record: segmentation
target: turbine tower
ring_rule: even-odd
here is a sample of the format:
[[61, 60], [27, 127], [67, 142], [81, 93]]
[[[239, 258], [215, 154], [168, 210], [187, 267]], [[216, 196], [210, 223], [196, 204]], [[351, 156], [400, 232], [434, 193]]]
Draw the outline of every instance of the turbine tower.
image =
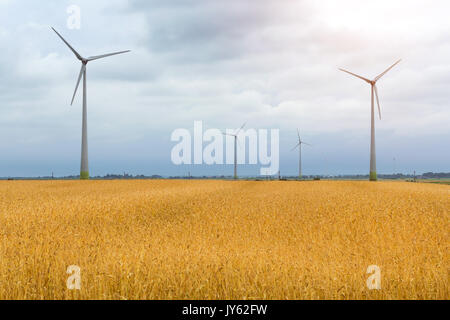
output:
[[304, 144], [310, 146], [312, 146], [311, 145], [303, 141], [302, 140], [300, 136], [299, 130], [297, 128], [298, 138], [298, 144], [291, 150], [293, 151], [297, 148], [299, 148], [299, 179], [303, 178], [302, 177], [302, 145]]
[[100, 59], [107, 57], [124, 53], [130, 52], [131, 50], [123, 51], [85, 58], [80, 55], [53, 27], [53, 30], [59, 37], [69, 48], [73, 52], [77, 59], [81, 61], [81, 68], [80, 72], [74, 93], [72, 98], [71, 105], [73, 105], [74, 100], [82, 77], [83, 79], [83, 100], [82, 123], [82, 140], [81, 155], [81, 159], [80, 180], [89, 180], [88, 151], [87, 123], [87, 88], [86, 69], [88, 62], [95, 60]]
[[360, 79], [365, 81], [371, 85], [371, 137], [370, 160], [370, 181], [377, 181], [376, 157], [375, 136], [375, 113], [374, 98], [376, 97], [378, 108], [380, 120], [381, 120], [381, 109], [379, 99], [377, 86], [376, 85], [377, 81], [401, 61], [399, 60], [382, 73], [372, 80], [363, 77], [343, 69], [338, 69], [356, 77]]
[[244, 123], [241, 127], [241, 128], [236, 131], [237, 132], [233, 134], [223, 133], [223, 135], [230, 136], [234, 137], [234, 179], [236, 180], [238, 179], [237, 172], [237, 150], [238, 136], [239, 134], [243, 129], [246, 125], [246, 123]]

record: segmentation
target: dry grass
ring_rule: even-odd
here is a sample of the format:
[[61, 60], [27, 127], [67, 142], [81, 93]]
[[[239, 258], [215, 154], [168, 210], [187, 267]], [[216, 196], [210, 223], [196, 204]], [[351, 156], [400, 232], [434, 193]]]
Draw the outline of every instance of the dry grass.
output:
[[[235, 182], [213, 181], [90, 181], [20, 182], [0, 182], [0, 299], [274, 299], [449, 299], [449, 185], [440, 185], [387, 182]], [[82, 272], [82, 290], [69, 292], [66, 287], [68, 265], [80, 265]], [[374, 264], [380, 266], [382, 274], [382, 289], [369, 291], [366, 286], [366, 267]]]

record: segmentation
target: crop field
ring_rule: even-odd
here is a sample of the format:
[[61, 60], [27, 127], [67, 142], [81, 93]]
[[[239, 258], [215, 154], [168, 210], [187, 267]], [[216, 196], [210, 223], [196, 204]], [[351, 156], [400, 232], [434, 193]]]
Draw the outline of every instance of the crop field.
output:
[[[0, 299], [449, 299], [449, 268], [450, 186], [424, 183], [343, 181], [290, 182], [277, 181], [173, 181], [0, 181]], [[369, 290], [365, 281], [372, 275], [366, 271], [372, 264], [380, 267], [381, 290]], [[67, 267], [80, 266], [80, 290], [69, 290]]]

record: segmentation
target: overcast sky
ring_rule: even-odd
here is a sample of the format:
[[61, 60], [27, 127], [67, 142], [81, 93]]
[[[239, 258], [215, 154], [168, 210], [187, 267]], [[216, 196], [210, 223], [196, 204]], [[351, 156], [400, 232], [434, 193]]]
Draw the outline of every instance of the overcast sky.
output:
[[[249, 128], [280, 128], [281, 174], [297, 174], [298, 153], [290, 151], [296, 145], [296, 127], [301, 129], [302, 138], [314, 146], [304, 148], [304, 174], [369, 173], [370, 113], [370, 85], [337, 70], [341, 67], [372, 79], [401, 57], [403, 61], [379, 81], [382, 120], [376, 120], [378, 172], [393, 173], [395, 157], [397, 172], [450, 171], [450, 19], [450, 2], [443, 0], [430, 1], [292, 0], [229, 0], [225, 1], [151, 0], [44, 1], [0, 0], [0, 176], [26, 176], [79, 174], [81, 141], [81, 91], [71, 108], [70, 103], [80, 66], [75, 57], [49, 28], [54, 26], [82, 55], [89, 56], [129, 49], [131, 53], [93, 62], [88, 65], [88, 103], [89, 151], [91, 175], [117, 173], [183, 175], [190, 171], [194, 174], [232, 174], [231, 166], [176, 166], [171, 163], [171, 133], [178, 128], [192, 129], [195, 120], [203, 120], [205, 128], [238, 128], [247, 120]], [[77, 4], [81, 10], [81, 29], [69, 29], [67, 7]], [[257, 174], [260, 167], [244, 166], [239, 169], [242, 174]]]

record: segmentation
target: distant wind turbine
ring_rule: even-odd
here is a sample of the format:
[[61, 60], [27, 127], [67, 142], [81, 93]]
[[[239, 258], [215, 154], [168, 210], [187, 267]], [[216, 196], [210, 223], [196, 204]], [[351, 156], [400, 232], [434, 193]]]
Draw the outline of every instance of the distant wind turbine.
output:
[[372, 80], [363, 77], [343, 69], [338, 69], [340, 70], [361, 79], [365, 81], [371, 85], [371, 134], [370, 169], [370, 181], [377, 181], [376, 157], [375, 136], [375, 115], [374, 96], [376, 97], [378, 108], [380, 120], [381, 120], [381, 110], [378, 93], [377, 87], [376, 85], [377, 81], [401, 61], [402, 60], [398, 60], [397, 62], [390, 67], [385, 71]]
[[231, 134], [227, 133], [223, 133], [223, 135], [230, 136], [234, 137], [234, 179], [236, 180], [238, 179], [237, 172], [237, 147], [238, 137], [239, 133], [243, 130], [247, 123], [245, 123], [241, 126], [242, 127], [235, 132], [237, 133]]
[[53, 30], [59, 37], [69, 48], [74, 54], [78, 60], [82, 63], [80, 72], [74, 93], [72, 99], [71, 104], [72, 106], [82, 77], [83, 79], [83, 105], [82, 128], [82, 139], [81, 162], [80, 179], [85, 180], [89, 179], [88, 152], [87, 124], [87, 108], [86, 69], [88, 62], [95, 60], [100, 59], [111, 56], [126, 53], [131, 51], [129, 50], [123, 51], [101, 55], [84, 58], [53, 28]]
[[302, 145], [305, 144], [303, 145], [311, 146], [311, 145], [303, 141], [302, 140], [300, 136], [299, 130], [297, 128], [298, 138], [298, 144], [291, 150], [293, 151], [297, 148], [299, 148], [299, 177], [301, 180], [302, 176]]

